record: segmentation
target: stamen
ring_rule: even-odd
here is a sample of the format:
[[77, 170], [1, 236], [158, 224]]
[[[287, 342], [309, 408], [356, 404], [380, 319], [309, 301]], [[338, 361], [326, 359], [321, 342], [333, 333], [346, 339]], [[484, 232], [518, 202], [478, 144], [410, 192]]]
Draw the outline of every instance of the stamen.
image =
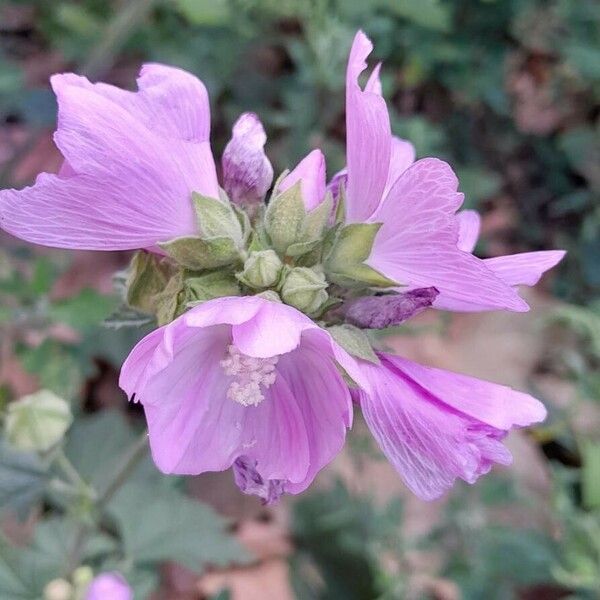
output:
[[264, 400], [264, 390], [269, 388], [275, 382], [277, 375], [275, 368], [278, 361], [278, 356], [266, 358], [259, 358], [248, 356], [242, 353], [233, 345], [229, 345], [226, 357], [219, 362], [226, 375], [236, 378], [231, 382], [226, 396], [244, 406], [256, 406]]

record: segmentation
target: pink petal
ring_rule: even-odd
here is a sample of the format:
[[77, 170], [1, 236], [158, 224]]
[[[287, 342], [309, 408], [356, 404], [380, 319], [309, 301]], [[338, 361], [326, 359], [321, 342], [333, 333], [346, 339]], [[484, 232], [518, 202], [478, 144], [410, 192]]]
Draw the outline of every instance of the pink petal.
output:
[[325, 158], [321, 150], [315, 149], [304, 158], [300, 162], [279, 184], [279, 191], [283, 192], [291, 187], [297, 182], [301, 181], [301, 188], [306, 210], [310, 211], [320, 204], [324, 199], [326, 188], [326, 175]]
[[558, 264], [565, 257], [566, 252], [561, 250], [545, 251], [530, 252], [485, 259], [484, 262], [489, 269], [494, 272], [496, 276], [512, 286], [521, 285], [532, 286], [536, 285], [544, 273]]
[[456, 214], [459, 227], [458, 248], [465, 252], [472, 253], [476, 245], [479, 236], [481, 224], [481, 218], [478, 212], [474, 210], [462, 210]]
[[7, 190], [0, 192], [0, 224], [6, 231], [31, 242], [57, 247], [103, 250], [134, 249], [155, 246], [157, 242], [198, 233], [191, 201], [191, 191], [218, 197], [218, 189], [215, 167], [208, 141], [208, 104], [204, 86], [192, 76], [177, 69], [152, 65], [143, 69], [138, 93], [127, 92], [104, 84], [92, 85], [84, 78], [70, 74], [53, 76], [52, 82], [59, 104], [59, 122], [55, 140], [67, 163], [58, 176], [41, 174], [33, 186], [19, 191]]
[[122, 575], [116, 572], [106, 572], [98, 575], [91, 581], [85, 592], [85, 600], [133, 600], [133, 591]]
[[415, 162], [416, 152], [414, 147], [409, 141], [393, 136], [391, 142], [391, 153], [390, 162], [387, 180], [384, 192], [384, 197], [387, 195], [392, 187], [401, 175]]
[[390, 161], [391, 132], [389, 118], [385, 102], [379, 94], [376, 76], [365, 91], [361, 90], [358, 81], [359, 76], [366, 68], [366, 60], [373, 48], [370, 40], [360, 30], [355, 37], [349, 57], [346, 80], [347, 163], [348, 167], [346, 215], [348, 223], [366, 221], [373, 213], [381, 201], [386, 184]]
[[[382, 450], [412, 491], [422, 499], [429, 500], [437, 498], [452, 486], [457, 477], [471, 483], [490, 470], [493, 463], [510, 464], [512, 457], [500, 441], [512, 426], [518, 426], [540, 420], [545, 413], [534, 399], [506, 388], [437, 370], [427, 369], [389, 355], [380, 354], [381, 366], [363, 363], [363, 368], [371, 384], [373, 393], [358, 392], [359, 400], [366, 421]], [[481, 400], [486, 406], [482, 412], [493, 421], [500, 422], [507, 427], [497, 428], [470, 415], [476, 404], [473, 395], [482, 394]], [[506, 414], [506, 406], [514, 402], [515, 419]], [[494, 400], [500, 405], [497, 411], [488, 410]], [[525, 396], [528, 409], [520, 406]], [[412, 372], [418, 373], [418, 379], [412, 378]], [[436, 391], [441, 391], [444, 395], [436, 396]], [[407, 363], [411, 372], [405, 370]]]
[[[236, 478], [246, 492], [263, 494], [267, 499], [276, 496], [284, 482], [285, 491], [296, 493], [307, 486], [321, 467], [329, 461], [341, 446], [345, 430], [351, 423], [351, 404], [348, 389], [336, 367], [336, 361], [360, 383], [364, 378], [355, 361], [336, 345], [329, 334], [293, 308], [254, 296], [216, 299], [195, 307], [168, 325], [150, 334], [135, 347], [122, 368], [120, 384], [129, 397], [142, 403], [147, 417], [152, 453], [157, 466], [166, 473], [192, 474], [229, 468], [239, 457], [247, 457], [236, 468]], [[270, 357], [279, 355], [275, 384], [264, 390], [265, 398], [258, 406], [244, 406], [226, 397], [232, 376], [226, 375], [220, 363], [232, 341], [241, 352], [251, 351], [253, 356]], [[317, 392], [323, 397], [323, 404], [312, 396]], [[283, 343], [281, 332], [286, 332]]]
[[273, 167], [264, 152], [264, 146], [267, 138], [263, 127], [257, 116], [253, 113], [243, 113], [234, 124], [232, 138], [228, 143], [222, 156], [223, 176], [223, 186], [232, 201], [239, 203], [256, 203], [262, 201], [273, 180]]
[[528, 310], [528, 306], [513, 289], [494, 275], [481, 260], [458, 249], [458, 223], [454, 214], [463, 201], [463, 195], [457, 192], [458, 182], [450, 166], [438, 159], [422, 159], [413, 164], [397, 181], [377, 211], [370, 220], [383, 223], [375, 241], [368, 264], [392, 279], [411, 288], [435, 287], [440, 292], [433, 306], [442, 307], [457, 301], [465, 305], [485, 306], [490, 309]]

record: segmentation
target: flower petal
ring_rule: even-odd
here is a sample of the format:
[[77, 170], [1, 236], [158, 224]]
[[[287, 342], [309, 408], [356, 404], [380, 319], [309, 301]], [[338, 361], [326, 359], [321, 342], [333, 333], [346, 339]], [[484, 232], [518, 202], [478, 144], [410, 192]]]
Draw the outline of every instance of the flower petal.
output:
[[474, 210], [462, 210], [457, 213], [456, 217], [458, 221], [459, 230], [458, 235], [458, 248], [465, 252], [472, 253], [476, 245], [479, 236], [481, 224], [481, 218], [478, 212]]
[[391, 142], [391, 133], [389, 117], [385, 102], [379, 93], [380, 89], [376, 78], [371, 80], [365, 91], [361, 90], [358, 81], [359, 76], [366, 68], [366, 60], [373, 48], [372, 44], [361, 30], [355, 36], [349, 58], [346, 79], [346, 118], [347, 140], [347, 163], [348, 167], [346, 217], [349, 223], [367, 220], [373, 213], [381, 201], [386, 184], [390, 162]]
[[52, 82], [59, 104], [59, 126], [54, 138], [67, 163], [58, 176], [41, 174], [33, 186], [19, 191], [7, 190], [0, 192], [0, 224], [6, 231], [31, 242], [58, 247], [100, 250], [135, 249], [155, 246], [157, 242], [197, 233], [196, 219], [191, 202], [191, 191], [218, 197], [218, 189], [215, 167], [208, 141], [208, 107], [205, 88], [197, 79], [177, 69], [152, 65], [141, 73], [139, 93], [126, 92], [104, 84], [93, 85], [84, 78], [70, 74], [53, 76]]
[[226, 146], [222, 157], [223, 177], [223, 186], [232, 201], [238, 203], [256, 203], [262, 201], [273, 180], [273, 167], [264, 152], [264, 146], [266, 142], [266, 134], [260, 121], [254, 113], [243, 113], [234, 124], [232, 138]]
[[416, 154], [415, 148], [409, 141], [393, 136], [391, 142], [391, 151], [390, 162], [387, 180], [384, 192], [384, 197], [387, 195], [392, 187], [401, 175], [415, 162]]
[[536, 285], [544, 273], [558, 264], [565, 257], [566, 252], [561, 250], [553, 251], [541, 251], [516, 254], [485, 259], [484, 262], [489, 269], [494, 272], [497, 276], [508, 284], [513, 286], [520, 285], [532, 286]]
[[304, 158], [300, 162], [280, 183], [278, 188], [281, 193], [293, 186], [296, 182], [300, 181], [301, 185], [302, 195], [306, 210], [310, 211], [320, 204], [324, 199], [326, 188], [326, 173], [325, 158], [321, 150], [315, 149]]
[[[398, 357], [380, 354], [381, 366], [363, 364], [373, 391], [371, 395], [364, 392], [358, 392], [360, 404], [366, 421], [382, 450], [412, 491], [422, 499], [429, 500], [440, 497], [459, 477], [471, 484], [490, 470], [493, 463], [510, 464], [512, 458], [509, 451], [500, 442], [515, 421], [506, 420], [507, 429], [494, 427], [470, 416], [455, 405], [461, 405], [461, 400], [467, 399], [467, 407], [471, 409], [474, 404], [468, 394], [486, 393], [486, 386], [491, 386], [497, 400], [497, 386], [480, 382], [467, 384], [464, 377], [445, 372], [443, 382], [451, 385], [441, 398], [431, 392], [431, 379], [426, 388], [404, 371], [405, 361], [399, 362]], [[511, 401], [519, 402], [521, 397], [507, 388], [502, 388], [507, 395], [501, 404], [500, 413], [504, 415], [504, 405]], [[536, 407], [527, 418], [517, 418], [518, 424], [531, 422], [541, 416]], [[437, 377], [444, 372], [435, 369], [433, 380], [435, 386]], [[458, 389], [461, 393], [459, 397], [452, 396]], [[420, 373], [421, 381], [427, 380], [426, 376]], [[445, 402], [448, 396], [452, 397], [452, 403]]]
[[485, 306], [490, 309], [528, 310], [528, 306], [513, 289], [494, 275], [481, 260], [458, 249], [458, 223], [454, 213], [463, 201], [463, 195], [457, 192], [458, 182], [450, 166], [438, 159], [422, 159], [413, 164], [397, 181], [370, 221], [381, 222], [382, 226], [376, 237], [368, 264], [388, 277], [412, 288], [434, 287], [440, 292], [433, 306], [444, 308], [456, 301], [466, 305]]

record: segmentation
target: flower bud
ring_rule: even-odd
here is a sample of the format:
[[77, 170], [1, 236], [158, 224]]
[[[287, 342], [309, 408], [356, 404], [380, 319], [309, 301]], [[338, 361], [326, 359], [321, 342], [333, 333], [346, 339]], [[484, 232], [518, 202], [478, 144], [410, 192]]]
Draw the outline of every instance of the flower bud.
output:
[[241, 281], [250, 287], [257, 288], [266, 288], [274, 286], [279, 279], [283, 264], [275, 251], [271, 249], [252, 252], [244, 264], [244, 271], [238, 276]]
[[41, 452], [47, 451], [59, 441], [71, 424], [72, 418], [69, 404], [49, 390], [41, 390], [8, 405], [5, 423], [5, 431], [8, 441], [16, 448], [27, 451], [35, 450]]
[[73, 587], [69, 582], [64, 579], [59, 578], [50, 581], [44, 588], [43, 595], [44, 600], [70, 600], [73, 596]]
[[100, 574], [93, 579], [86, 591], [85, 600], [133, 600], [133, 591], [121, 574], [116, 572], [106, 572]]
[[310, 314], [316, 313], [325, 303], [329, 297], [326, 291], [328, 284], [323, 273], [311, 268], [303, 267], [295, 267], [289, 272], [285, 280], [281, 289], [281, 296], [284, 302], [296, 308], [305, 313]]

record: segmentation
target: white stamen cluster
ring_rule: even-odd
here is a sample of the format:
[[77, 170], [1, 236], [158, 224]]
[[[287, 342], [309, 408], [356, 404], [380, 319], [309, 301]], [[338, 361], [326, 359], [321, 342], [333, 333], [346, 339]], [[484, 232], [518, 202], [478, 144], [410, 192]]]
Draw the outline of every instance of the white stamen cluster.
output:
[[226, 357], [219, 362], [226, 375], [235, 377], [227, 391], [228, 398], [244, 406], [256, 406], [264, 400], [263, 390], [269, 388], [275, 381], [277, 375], [275, 369], [279, 357], [259, 358], [252, 357], [241, 353], [235, 345], [229, 345]]

